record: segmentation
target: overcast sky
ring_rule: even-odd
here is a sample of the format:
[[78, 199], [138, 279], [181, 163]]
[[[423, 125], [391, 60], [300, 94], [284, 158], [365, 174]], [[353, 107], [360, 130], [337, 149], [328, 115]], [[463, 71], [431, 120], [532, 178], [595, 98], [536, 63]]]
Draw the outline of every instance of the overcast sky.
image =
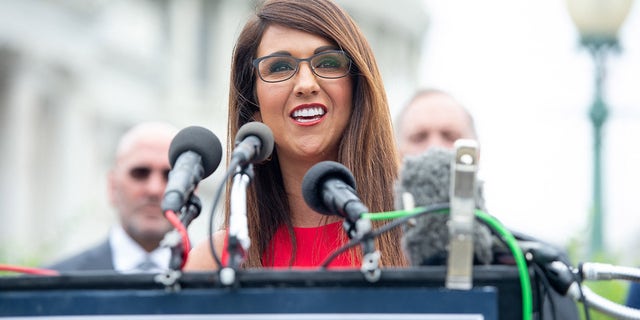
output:
[[[593, 100], [594, 68], [590, 55], [578, 45], [578, 33], [571, 21], [563, 1], [551, 0], [527, 1], [494, 0], [476, 1], [471, 0], [449, 1], [425, 0], [431, 21], [425, 45], [422, 85], [444, 89], [458, 98], [475, 115], [481, 143], [480, 177], [485, 181], [486, 200], [490, 213], [497, 217], [508, 227], [531, 234], [561, 245], [576, 237], [586, 240], [592, 192], [593, 134], [587, 112]], [[640, 7], [636, 3], [619, 33], [623, 52], [608, 57], [605, 100], [609, 106], [609, 117], [604, 128], [604, 201], [606, 246], [614, 253], [623, 254], [640, 244], [640, 189], [638, 185], [640, 177], [640, 100]], [[624, 256], [630, 262], [640, 262], [640, 254]]]

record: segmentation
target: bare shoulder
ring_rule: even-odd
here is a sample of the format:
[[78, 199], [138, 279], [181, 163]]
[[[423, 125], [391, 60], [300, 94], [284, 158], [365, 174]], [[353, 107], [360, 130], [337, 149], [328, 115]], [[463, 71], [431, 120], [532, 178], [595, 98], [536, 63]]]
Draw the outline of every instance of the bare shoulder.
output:
[[[183, 271], [206, 271], [217, 270], [218, 266], [211, 254], [209, 239], [202, 241], [192, 248], [190, 252]], [[226, 235], [226, 230], [220, 230], [215, 232], [213, 236], [214, 248], [218, 257], [221, 257]]]

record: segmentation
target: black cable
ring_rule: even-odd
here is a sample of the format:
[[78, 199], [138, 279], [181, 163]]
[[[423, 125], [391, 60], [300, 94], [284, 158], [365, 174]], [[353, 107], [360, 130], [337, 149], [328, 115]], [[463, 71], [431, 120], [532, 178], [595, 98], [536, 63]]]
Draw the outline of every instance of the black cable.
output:
[[[341, 247], [335, 250], [323, 262], [320, 266], [321, 269], [325, 269], [337, 256], [361, 243], [365, 240], [373, 238], [374, 239], [380, 235], [404, 224], [410, 220], [426, 214], [436, 213], [437, 212], [450, 209], [450, 203], [440, 203], [423, 207], [421, 211], [419, 211], [414, 214], [395, 219], [379, 228], [372, 231], [368, 234], [361, 238], [353, 239]], [[488, 227], [489, 227], [493, 234], [494, 231], [489, 224], [484, 221], [476, 219]], [[506, 243], [502, 237], [497, 237], [504, 243]]]
[[344, 252], [356, 246], [362, 242], [362, 239], [353, 239], [348, 242], [348, 243], [337, 249], [333, 251], [331, 255], [326, 258], [321, 265], [320, 268], [323, 269], [327, 268], [330, 263], [338, 256]]
[[544, 305], [545, 301], [544, 297], [548, 295], [549, 305], [550, 303], [551, 313], [554, 320], [557, 316], [556, 310], [556, 306], [553, 298], [550, 293], [553, 288], [544, 274], [542, 267], [535, 263], [533, 263], [534, 271], [536, 275], [541, 281], [543, 285], [543, 290], [545, 291], [541, 294], [540, 305], [540, 310], [541, 316], [544, 312]]
[[581, 280], [576, 273], [572, 272], [572, 273], [574, 280], [578, 286], [579, 292], [580, 292], [580, 296], [578, 300], [582, 303], [584, 312], [585, 320], [590, 320], [590, 313], [587, 299], [586, 298], [582, 289], [581, 282]]
[[346, 244], [336, 250], [324, 260], [320, 267], [323, 269], [327, 267], [337, 256], [361, 243], [362, 241], [374, 238], [380, 235], [404, 224], [411, 219], [422, 215], [439, 211], [449, 209], [449, 203], [444, 203], [442, 204], [436, 204], [424, 207], [422, 210], [412, 215], [396, 219], [390, 222], [362, 237], [361, 238], [353, 239]]
[[215, 210], [218, 204], [223, 190], [232, 174], [236, 171], [236, 167], [238, 166], [239, 162], [238, 158], [233, 158], [230, 162], [228, 166], [224, 176], [222, 182], [216, 192], [210, 214], [210, 218], [208, 231], [209, 245], [210, 252], [213, 258], [217, 264], [219, 270], [223, 268], [221, 260], [215, 251], [214, 241], [213, 234], [213, 229], [215, 214]]

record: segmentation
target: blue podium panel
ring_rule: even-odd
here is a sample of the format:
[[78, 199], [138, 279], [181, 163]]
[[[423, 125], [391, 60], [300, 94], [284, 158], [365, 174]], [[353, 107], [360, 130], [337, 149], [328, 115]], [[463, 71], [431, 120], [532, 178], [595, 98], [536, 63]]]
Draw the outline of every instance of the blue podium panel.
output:
[[484, 320], [515, 319], [521, 317], [522, 308], [518, 291], [517, 273], [512, 270], [481, 270], [476, 275], [476, 286], [470, 290], [450, 290], [443, 288], [445, 269], [383, 270], [380, 281], [373, 283], [366, 281], [360, 271], [239, 271], [236, 285], [229, 287], [221, 285], [216, 273], [184, 273], [173, 286], [166, 286], [153, 275], [143, 274], [124, 275], [87, 273], [67, 274], [55, 277], [36, 277], [32, 276], [0, 278], [0, 319], [36, 319], [40, 320], [83, 319], [97, 320], [128, 319], [329, 319], [460, 320]]
[[[83, 319], [97, 319], [89, 316], [120, 315], [148, 315], [142, 319], [175, 319], [175, 315], [210, 315], [199, 319], [232, 319], [231, 315], [244, 319], [249, 316], [253, 319], [298, 319], [343, 319], [348, 315], [350, 319], [382, 319], [398, 319], [402, 314], [404, 319], [476, 319], [497, 320], [496, 292], [491, 286], [467, 291], [453, 291], [421, 288], [284, 288], [190, 289], [173, 292], [155, 289], [149, 290], [89, 290], [4, 292], [0, 293], [0, 313], [4, 316], [20, 317], [41, 316], [79, 316]], [[147, 317], [150, 315], [163, 315], [156, 317]]]

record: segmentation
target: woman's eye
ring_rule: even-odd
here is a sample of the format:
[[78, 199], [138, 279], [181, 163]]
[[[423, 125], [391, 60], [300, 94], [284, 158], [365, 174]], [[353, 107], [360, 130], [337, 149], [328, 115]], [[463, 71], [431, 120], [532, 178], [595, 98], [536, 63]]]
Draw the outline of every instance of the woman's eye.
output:
[[315, 63], [315, 68], [340, 68], [342, 64], [339, 60], [331, 58], [325, 58]]
[[273, 62], [269, 64], [269, 68], [268, 69], [270, 73], [273, 73], [288, 72], [295, 69], [290, 61], [284, 60], [279, 60]]

